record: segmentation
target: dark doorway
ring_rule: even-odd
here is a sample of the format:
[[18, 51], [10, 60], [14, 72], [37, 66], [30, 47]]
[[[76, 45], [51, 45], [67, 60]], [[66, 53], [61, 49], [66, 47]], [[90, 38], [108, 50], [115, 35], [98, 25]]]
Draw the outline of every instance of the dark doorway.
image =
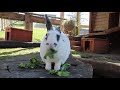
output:
[[85, 51], [89, 51], [90, 47], [90, 42], [89, 41], [85, 41]]
[[7, 40], [9, 40], [9, 32], [7, 32]]
[[115, 13], [110, 13], [109, 20], [109, 28], [118, 27], [119, 23], [119, 12]]

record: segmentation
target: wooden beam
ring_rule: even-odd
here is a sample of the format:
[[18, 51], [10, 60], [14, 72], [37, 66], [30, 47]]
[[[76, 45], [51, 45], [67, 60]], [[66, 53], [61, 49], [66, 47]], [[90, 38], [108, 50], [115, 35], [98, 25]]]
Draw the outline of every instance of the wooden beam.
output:
[[93, 23], [94, 23], [92, 19], [93, 12], [90, 12], [89, 19], [89, 33], [92, 33], [93, 31]]
[[120, 26], [120, 11], [119, 13], [119, 28]]
[[97, 36], [106, 35], [108, 34], [104, 32], [100, 32], [98, 33], [92, 33], [80, 35], [81, 36], [88, 36], [86, 37], [93, 36]]
[[[25, 21], [25, 15], [13, 12], [0, 12], [0, 18], [8, 19], [15, 20]], [[31, 16], [31, 22], [44, 23], [45, 23], [45, 18], [43, 17], [35, 16]], [[52, 24], [56, 25], [60, 25], [61, 24], [61, 20], [51, 19]]]
[[32, 31], [33, 29], [33, 24], [31, 20], [31, 14], [27, 13], [25, 15], [25, 29]]
[[81, 35], [79, 36], [93, 36], [102, 35], [106, 35], [116, 32], [120, 31], [120, 27], [113, 27], [115, 28], [108, 29], [102, 32], [92, 33]]
[[0, 12], [0, 18], [8, 19], [17, 20], [24, 21], [24, 15], [12, 12]]
[[1, 30], [5, 29], [4, 28], [3, 23], [4, 25], [2, 17], [1, 19]]
[[106, 29], [106, 33], [109, 34], [120, 31], [120, 27], [113, 27], [115, 28], [111, 28], [107, 30]]
[[75, 34], [79, 35], [80, 33], [80, 12], [77, 12], [77, 33]]
[[[31, 19], [32, 22], [43, 23], [45, 23], [45, 18], [41, 17], [32, 16]], [[56, 25], [60, 25], [60, 20], [51, 19], [52, 24]]]
[[[62, 24], [63, 23], [63, 19], [62, 21], [61, 19], [61, 23], [60, 27], [63, 32], [64, 30], [64, 28]], [[64, 19], [62, 18], [64, 18], [64, 12], [60, 12], [60, 18]]]
[[[16, 20], [25, 21], [25, 17], [26, 18], [24, 14], [21, 14], [13, 12], [0, 12], [0, 18], [4, 19], [2, 18], [7, 19]], [[30, 19], [31, 24], [33, 22], [41, 23], [45, 23], [45, 18], [44, 17], [34, 16], [30, 16], [31, 20]], [[56, 25], [60, 25], [61, 24], [61, 20], [59, 20], [51, 19], [52, 24]], [[61, 17], [63, 20], [64, 16], [64, 12], [61, 12]], [[87, 28], [89, 26], [84, 25], [80, 26], [83, 28]], [[30, 14], [29, 12], [28, 14]], [[27, 25], [26, 27], [28, 27]], [[31, 25], [31, 27], [32, 27], [32, 26]], [[30, 29], [29, 28], [29, 30], [30, 30]]]

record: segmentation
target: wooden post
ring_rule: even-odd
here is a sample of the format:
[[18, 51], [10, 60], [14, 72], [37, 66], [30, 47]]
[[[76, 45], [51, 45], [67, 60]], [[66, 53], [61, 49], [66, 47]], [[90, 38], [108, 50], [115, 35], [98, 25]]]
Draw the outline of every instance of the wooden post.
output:
[[76, 35], [79, 35], [80, 33], [80, 12], [77, 12], [77, 31]]
[[120, 11], [119, 14], [119, 26], [117, 27], [120, 27]]
[[1, 19], [1, 30], [3, 30], [4, 26], [3, 20], [4, 21], [2, 17]]
[[33, 24], [31, 20], [31, 14], [27, 13], [25, 13], [25, 29], [27, 29], [31, 31], [33, 30]]
[[[62, 20], [61, 21], [60, 27], [63, 32], [64, 30], [64, 28], [62, 24], [64, 20]], [[64, 19], [62, 18], [64, 18], [64, 12], [60, 12], [60, 18]]]
[[93, 31], [93, 22], [94, 24], [93, 19], [92, 17], [94, 16], [92, 16], [94, 12], [90, 12], [89, 17], [89, 33], [92, 33]]

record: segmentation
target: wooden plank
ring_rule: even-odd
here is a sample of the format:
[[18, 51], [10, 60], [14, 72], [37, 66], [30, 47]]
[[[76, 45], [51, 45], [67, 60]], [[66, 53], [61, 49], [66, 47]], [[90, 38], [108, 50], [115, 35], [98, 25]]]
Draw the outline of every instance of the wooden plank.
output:
[[100, 15], [110, 14], [107, 12], [97, 12], [96, 15], [99, 16], [99, 15], [102, 16]]
[[105, 32], [108, 34], [112, 34], [111, 33], [120, 31], [120, 27], [115, 27], [113, 28], [109, 29]]
[[93, 19], [93, 14], [95, 13], [91, 12], [90, 11], [89, 20], [89, 33], [93, 32], [93, 22], [94, 24]]
[[99, 30], [97, 31], [102, 30], [106, 30], [107, 28], [107, 26], [103, 25], [99, 26], [95, 26], [93, 30]]
[[97, 31], [103, 30], [102, 31], [106, 30], [106, 27], [104, 26], [100, 27], [96, 27], [92, 30]]
[[[0, 18], [8, 19], [15, 20], [25, 21], [25, 15], [13, 12], [0, 12]], [[45, 18], [43, 17], [35, 16], [31, 16], [31, 22], [44, 23], [45, 23]], [[52, 24], [56, 25], [60, 25], [61, 22], [59, 21], [61, 20], [51, 19]]]
[[1, 19], [1, 30], [5, 29], [4, 28], [4, 23], [2, 22], [4, 22], [2, 18]]
[[89, 37], [90, 36], [94, 36], [99, 35], [97, 36], [101, 35], [99, 36], [103, 35], [107, 35], [107, 33], [103, 32], [99, 32], [95, 33], [91, 33], [82, 35], [79, 36], [85, 36]]
[[24, 15], [12, 12], [0, 12], [0, 18], [9, 19], [15, 20], [19, 20], [24, 21]]
[[92, 33], [91, 33], [84, 35], [79, 35], [82, 36], [91, 36], [100, 35], [104, 35], [111, 34], [111, 33], [120, 31], [120, 27], [114, 27], [116, 28], [107, 29], [109, 30], [104, 30], [104, 32]]
[[103, 31], [107, 29], [108, 29], [108, 24], [109, 14], [106, 12], [92, 12], [92, 17], [91, 15], [92, 21], [91, 20], [90, 23], [92, 22], [92, 26], [90, 27], [92, 27], [92, 31]]
[[[45, 23], [45, 18], [41, 17], [32, 16], [31, 19], [32, 22], [43, 23]], [[51, 19], [52, 24], [56, 25], [60, 25], [61, 21], [59, 20]]]
[[[61, 19], [61, 23], [60, 27], [63, 32], [64, 30], [64, 26], [62, 24], [64, 20], [62, 20]], [[64, 18], [64, 12], [60, 12], [60, 18], [64, 19], [62, 18]]]
[[92, 30], [97, 31], [105, 31], [106, 29], [105, 25], [104, 27], [96, 27]]
[[99, 19], [95, 19], [95, 22], [99, 22], [108, 21], [108, 18], [103, 18]]
[[108, 29], [106, 25], [98, 25], [94, 27], [93, 30], [97, 29], [101, 29], [104, 30]]
[[119, 28], [120, 26], [120, 12], [119, 14]]
[[108, 21], [100, 21], [102, 22], [97, 22], [96, 21], [95, 26], [100, 25], [107, 25], [108, 23]]
[[108, 24], [107, 22], [102, 22], [100, 23], [96, 23], [95, 22], [94, 27], [99, 26], [99, 27], [106, 26], [107, 28]]
[[96, 16], [96, 19], [102, 19], [109, 18], [108, 15], [103, 15], [99, 16]]
[[77, 31], [76, 35], [78, 35], [80, 32], [80, 12], [77, 12]]

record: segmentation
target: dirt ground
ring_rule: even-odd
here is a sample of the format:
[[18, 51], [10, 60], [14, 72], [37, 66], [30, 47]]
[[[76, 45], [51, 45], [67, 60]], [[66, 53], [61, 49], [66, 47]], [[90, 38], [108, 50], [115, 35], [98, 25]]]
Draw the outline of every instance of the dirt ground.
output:
[[[40, 59], [39, 53], [31, 53], [33, 54], [24, 55], [16, 57], [12, 57], [8, 59], [4, 60], [0, 60], [0, 78], [60, 78], [53, 75], [51, 75], [44, 69], [38, 69], [26, 70], [22, 70], [18, 68], [18, 64], [22, 62], [23, 63], [28, 63], [31, 58], [35, 58]], [[120, 66], [120, 54], [99, 54], [89, 53], [85, 53], [81, 52], [81, 56], [82, 60], [91, 60], [104, 62], [116, 64], [116, 65]], [[75, 66], [73, 65], [70, 72], [74, 73], [72, 77], [69, 78], [92, 78], [93, 76], [93, 70], [91, 65], [80, 62], [78, 66], [77, 67], [73, 67]], [[6, 70], [7, 66], [9, 66], [10, 70], [10, 72]], [[73, 63], [75, 61], [72, 59], [70, 59], [70, 64], [72, 60]]]
[[105, 62], [118, 63], [119, 65], [120, 61], [120, 54], [102, 54], [88, 53], [82, 53], [81, 57], [84, 59], [91, 59], [92, 60]]
[[[4, 60], [0, 60], [0, 78], [66, 78], [66, 77], [60, 77], [53, 75], [49, 74], [47, 70], [46, 72], [46, 70], [42, 68], [34, 69], [27, 69], [23, 70], [19, 68], [18, 69], [18, 64], [22, 62], [23, 63], [28, 63], [31, 58], [33, 58], [40, 59], [39, 54], [40, 53], [34, 53], [36, 54], [32, 54], [19, 57], [15, 57], [10, 59]], [[67, 78], [92, 78], [93, 74], [93, 70], [91, 65], [87, 64], [77, 61], [76, 61], [71, 58], [69, 58], [68, 61], [69, 64], [70, 62], [71, 66], [69, 70], [68, 70], [71, 74], [71, 76], [67, 77]], [[8, 72], [7, 67], [9, 67], [9, 71]]]

